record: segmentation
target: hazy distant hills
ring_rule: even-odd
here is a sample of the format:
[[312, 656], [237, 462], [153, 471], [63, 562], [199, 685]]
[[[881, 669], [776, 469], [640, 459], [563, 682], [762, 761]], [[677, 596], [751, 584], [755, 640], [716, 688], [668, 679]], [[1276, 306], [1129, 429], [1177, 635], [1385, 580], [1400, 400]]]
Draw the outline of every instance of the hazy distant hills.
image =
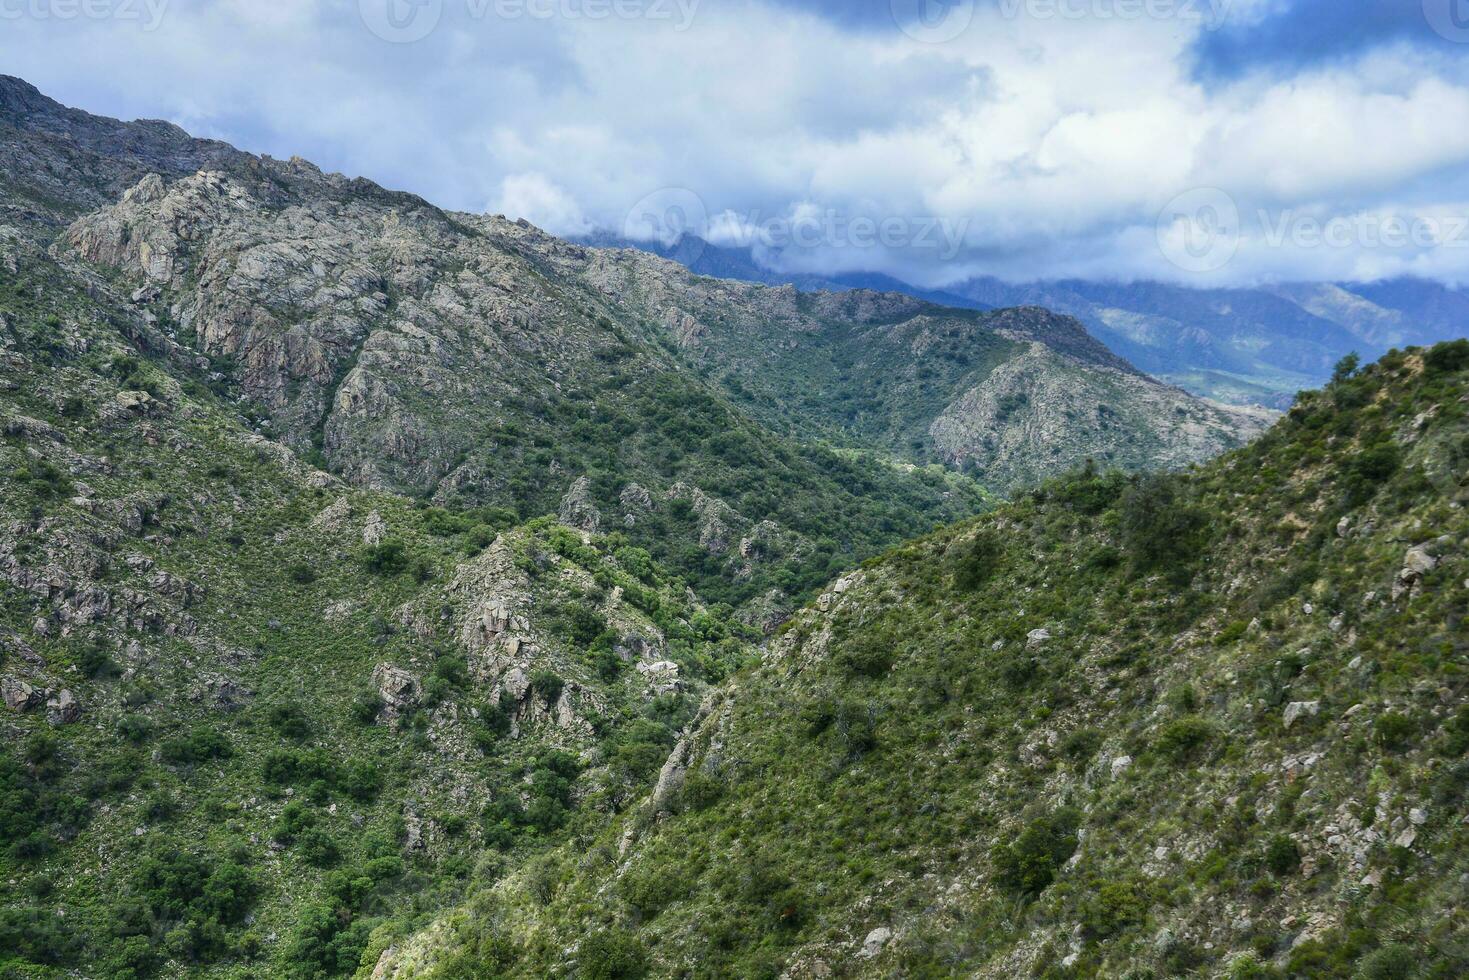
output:
[[674, 259], [685, 259], [697, 273], [771, 284], [791, 283], [801, 289], [872, 289], [903, 292], [938, 304], [973, 309], [1038, 306], [1079, 318], [1099, 341], [1140, 369], [1194, 393], [1232, 403], [1287, 408], [1297, 391], [1322, 384], [1340, 358], [1354, 351], [1371, 360], [1393, 348], [1428, 344], [1469, 335], [1469, 294], [1425, 279], [1400, 279], [1369, 284], [1297, 283], [1238, 289], [1197, 289], [1157, 282], [1100, 282], [1061, 280], [1016, 284], [989, 277], [976, 278], [941, 290], [925, 290], [878, 273], [843, 274], [829, 277], [775, 272], [756, 261], [751, 250], [682, 242], [674, 245], [618, 241]]

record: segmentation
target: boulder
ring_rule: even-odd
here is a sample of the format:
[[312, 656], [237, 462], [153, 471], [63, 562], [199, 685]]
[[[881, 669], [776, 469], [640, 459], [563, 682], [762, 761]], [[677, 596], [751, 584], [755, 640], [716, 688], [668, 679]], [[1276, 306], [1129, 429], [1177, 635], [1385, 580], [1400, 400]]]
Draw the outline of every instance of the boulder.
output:
[[387, 530], [385, 522], [380, 513], [374, 509], [367, 517], [362, 534], [362, 541], [365, 546], [374, 547], [380, 545], [386, 535]]
[[374, 671], [373, 678], [377, 686], [384, 705], [384, 712], [390, 718], [395, 717], [409, 707], [417, 703], [420, 697], [421, 687], [417, 678], [403, 669], [385, 663], [378, 665]]
[[671, 693], [680, 690], [681, 684], [678, 665], [671, 661], [658, 661], [651, 663], [639, 663], [636, 668], [642, 675], [654, 693], [659, 694]]
[[72, 724], [80, 720], [82, 713], [81, 705], [70, 690], [62, 690], [46, 701], [47, 721], [54, 726]]
[[1110, 769], [1112, 778], [1116, 779], [1131, 766], [1133, 760], [1131, 756], [1124, 755], [1112, 760]]
[[621, 661], [629, 663], [643, 659], [652, 653], [652, 649], [644, 638], [636, 634], [630, 634], [623, 637], [619, 643], [614, 646], [614, 653]]
[[863, 942], [863, 947], [858, 956], [867, 959], [873, 958], [880, 954], [892, 937], [892, 931], [886, 927], [878, 927], [868, 933]]
[[600, 528], [601, 515], [591, 498], [591, 485], [589, 479], [584, 476], [575, 480], [561, 502], [558, 515], [560, 522], [569, 527], [588, 532], [595, 533]]
[[517, 702], [524, 701], [531, 687], [530, 679], [525, 670], [517, 666], [507, 672], [503, 681], [503, 691], [509, 694]]
[[0, 694], [7, 708], [13, 711], [26, 712], [37, 709], [45, 703], [46, 697], [45, 692], [18, 678], [7, 676], [0, 680]]
[[115, 399], [118, 406], [126, 411], [142, 413], [147, 410], [154, 400], [148, 392], [142, 391], [123, 391], [118, 393]]
[[628, 485], [621, 491], [619, 500], [624, 513], [624, 524], [628, 527], [636, 526], [639, 515], [651, 511], [653, 507], [652, 497], [648, 490], [639, 484], [634, 483]]
[[1423, 576], [1437, 567], [1438, 560], [1432, 556], [1424, 546], [1418, 546], [1409, 550], [1405, 557], [1403, 567], [1399, 574], [1400, 582], [1411, 583], [1420, 580]]
[[1319, 701], [1310, 702], [1293, 702], [1288, 704], [1284, 712], [1283, 721], [1284, 726], [1288, 731], [1295, 722], [1304, 716], [1315, 717], [1320, 713], [1321, 705]]
[[1052, 635], [1049, 630], [1043, 628], [1030, 631], [1027, 635], [1027, 647], [1032, 648], [1040, 646], [1052, 639]]

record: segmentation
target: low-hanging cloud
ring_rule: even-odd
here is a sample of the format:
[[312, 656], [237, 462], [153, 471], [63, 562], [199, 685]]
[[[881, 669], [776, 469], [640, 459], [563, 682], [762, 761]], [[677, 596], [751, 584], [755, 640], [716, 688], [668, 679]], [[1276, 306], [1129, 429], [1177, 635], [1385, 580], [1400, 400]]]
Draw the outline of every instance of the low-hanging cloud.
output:
[[[1293, 30], [1305, 46], [1314, 0], [1231, 0], [1214, 4], [1105, 0], [934, 0], [938, 14], [966, 18], [915, 29], [897, 0], [841, 6], [817, 0], [564, 0], [534, 8], [465, 0], [173, 0], [153, 23], [98, 17], [19, 16], [0, 23], [9, 43], [1, 69], [26, 77], [60, 100], [112, 116], [161, 117], [258, 152], [301, 155], [457, 209], [502, 211], [564, 235], [627, 230], [630, 212], [676, 189], [687, 229], [727, 243], [739, 232], [771, 266], [794, 272], [880, 271], [934, 287], [985, 273], [1018, 280], [1055, 277], [1159, 278], [1204, 284], [1423, 275], [1455, 283], [1469, 278], [1469, 250], [1421, 234], [1401, 247], [1357, 232], [1324, 244], [1268, 232], [1321, 221], [1334, 230], [1382, 226], [1359, 215], [1458, 216], [1469, 190], [1469, 49], [1422, 19], [1369, 2], [1358, 16], [1337, 8], [1330, 57], [1290, 56]], [[1170, 204], [1219, 193], [1239, 218], [1234, 228], [1213, 223], [1214, 211], [1162, 221]], [[1220, 266], [1177, 257], [1176, 243], [1199, 243], [1199, 235], [1224, 235], [1231, 258]]]

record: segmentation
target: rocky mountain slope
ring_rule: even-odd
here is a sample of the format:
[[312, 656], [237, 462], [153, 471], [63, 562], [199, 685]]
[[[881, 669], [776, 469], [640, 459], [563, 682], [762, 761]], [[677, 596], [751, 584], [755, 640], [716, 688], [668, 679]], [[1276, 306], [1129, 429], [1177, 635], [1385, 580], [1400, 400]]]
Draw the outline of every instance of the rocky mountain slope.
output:
[[[149, 324], [148, 343], [160, 350], [197, 352], [208, 359], [211, 382], [226, 385], [261, 433], [357, 486], [409, 493], [452, 508], [504, 507], [525, 518], [553, 512], [587, 530], [618, 528], [687, 575], [708, 597], [746, 605], [757, 619], [878, 547], [980, 507], [986, 494], [970, 479], [791, 441], [768, 431], [686, 367], [663, 326], [618, 303], [601, 275], [636, 281], [643, 272], [505, 220], [446, 214], [413, 197], [319, 171], [305, 162], [262, 159], [189, 138], [164, 124], [122, 124], [63, 109], [14, 79], [0, 85], [0, 161], [13, 186], [4, 201], [11, 236], [47, 250], [57, 275], [74, 278], [124, 321]], [[121, 187], [116, 202], [94, 210], [100, 193]], [[586, 278], [568, 275], [567, 263], [585, 266]]]
[[[655, 256], [569, 244], [500, 218], [445, 213], [410, 195], [189, 137], [166, 123], [119, 123], [61, 107], [15, 79], [0, 79], [0, 835], [0, 975], [29, 977], [348, 976], [508, 875], [553, 868], [565, 841], [590, 839], [645, 796], [702, 701], [756, 658], [756, 646], [800, 603], [871, 555], [993, 505], [980, 483], [949, 468], [896, 458], [939, 454], [936, 409], [1009, 368], [1119, 382], [1139, 409], [1161, 389], [1097, 349], [1073, 323], [1031, 309], [977, 320], [904, 297], [871, 292], [827, 296], [701, 278]], [[794, 402], [795, 374], [849, 371], [889, 406], [853, 417]], [[1218, 415], [1185, 402], [1198, 415], [1160, 425], [1159, 459], [1181, 462], [1230, 442]], [[1019, 479], [1022, 438], [1057, 439], [1058, 419], [1015, 408], [1014, 437], [992, 461], [995, 483]], [[787, 353], [756, 373], [720, 337], [781, 338]], [[936, 396], [904, 360], [935, 345], [954, 350]], [[956, 409], [950, 456], [961, 459], [981, 435]], [[1053, 472], [1094, 449], [1078, 441], [1031, 470]], [[841, 361], [839, 337], [870, 341], [873, 360]], [[1159, 394], [1158, 413], [1180, 412], [1176, 396]], [[742, 371], [757, 398], [730, 391]]]
[[876, 289], [901, 293], [950, 307], [983, 310], [1035, 305], [1078, 318], [1090, 334], [1133, 365], [1197, 395], [1233, 404], [1287, 409], [1298, 390], [1323, 384], [1339, 359], [1354, 351], [1370, 361], [1397, 347], [1425, 345], [1469, 335], [1469, 294], [1431, 281], [1408, 278], [1369, 283], [1289, 283], [1250, 289], [1202, 289], [1155, 282], [1114, 283], [1060, 280], [1018, 284], [983, 276], [938, 290], [921, 289], [884, 275], [855, 273], [826, 276], [775, 271], [756, 259], [752, 250], [718, 246], [693, 237], [670, 245], [632, 242], [603, 235], [592, 240], [605, 244], [621, 244], [684, 260], [700, 274], [816, 290]]
[[1358, 374], [1349, 362], [1326, 391], [1310, 393], [1260, 442], [1183, 476], [1132, 478], [1086, 470], [1054, 482], [981, 519], [907, 545], [836, 581], [817, 603], [796, 615], [754, 668], [712, 693], [668, 760], [648, 801], [540, 863], [481, 892], [460, 912], [385, 950], [373, 977], [528, 976], [1011, 977], [1016, 976], [1453, 977], [1469, 970], [1465, 920], [1469, 724], [1464, 617], [1469, 597], [1469, 341], [1395, 354]]
[[[1201, 459], [1253, 435], [1259, 425], [1156, 385], [1117, 362], [1069, 346], [1076, 325], [1059, 322], [1006, 339], [1005, 327], [893, 296], [862, 292], [855, 301], [705, 280], [640, 252], [575, 246], [499, 218], [446, 214], [419, 200], [319, 171], [302, 161], [259, 160], [213, 144], [192, 143], [162, 124], [94, 124], [11, 79], [3, 107], [15, 132], [6, 171], [45, 173], [31, 197], [60, 193], [51, 175], [90, 171], [89, 155], [110, 157], [89, 182], [115, 188], [125, 171], [166, 164], [66, 230], [63, 241], [80, 259], [125, 279], [131, 295], [186, 343], [239, 362], [244, 393], [262, 405], [283, 442], [320, 458], [354, 483], [485, 503], [526, 497], [516, 464], [548, 437], [562, 454], [582, 446], [566, 421], [611, 421], [627, 460], [563, 460], [567, 485], [594, 465], [622, 477], [653, 477], [662, 449], [628, 437], [652, 428], [644, 401], [697, 398], [682, 366], [718, 351], [718, 368], [756, 334], [791, 355], [774, 364], [750, 360], [731, 368], [758, 396], [751, 412], [768, 425], [813, 401], [796, 433], [913, 460], [973, 464], [986, 484], [1005, 489], [1031, 476], [1013, 458], [1024, 447], [1046, 467], [1069, 465], [1092, 453], [1132, 466]], [[925, 337], [934, 331], [974, 334], [973, 343], [1014, 361], [1039, 342], [1046, 356], [987, 389], [993, 362], [983, 359], [967, 372], [934, 367]], [[1065, 417], [1067, 438], [1041, 398], [1016, 400], [1043, 379], [1089, 383], [1100, 368], [1117, 368], [1091, 384], [1119, 403], [1107, 418]], [[833, 351], [877, 341], [874, 361], [832, 373]], [[613, 510], [623, 488], [609, 478], [590, 487], [600, 509]], [[916, 416], [904, 391], [884, 395], [892, 382], [921, 387], [928, 410]], [[70, 200], [79, 211], [99, 203], [91, 191]], [[994, 429], [1000, 451], [984, 445], [979, 429]], [[133, 144], [149, 144], [124, 167], [111, 158], [132, 154]], [[1013, 411], [984, 413], [999, 398]], [[861, 420], [846, 426], [854, 402]]]
[[171, 343], [146, 316], [20, 237], [6, 237], [0, 259], [0, 658], [0, 976], [350, 975], [376, 927], [430, 917], [477, 878], [490, 879], [582, 819], [600, 822], [643, 791], [703, 692], [747, 659], [757, 631], [733, 622], [621, 534], [598, 535], [492, 508], [448, 510], [386, 492], [355, 489], [253, 431], [239, 415], [235, 389], [199, 354]]

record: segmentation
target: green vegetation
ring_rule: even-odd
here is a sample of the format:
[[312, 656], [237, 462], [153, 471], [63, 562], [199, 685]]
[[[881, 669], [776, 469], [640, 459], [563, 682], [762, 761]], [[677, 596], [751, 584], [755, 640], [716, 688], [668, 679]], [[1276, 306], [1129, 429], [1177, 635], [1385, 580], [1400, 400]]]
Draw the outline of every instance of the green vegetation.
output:
[[[1439, 350], [1398, 353], [1310, 394], [1261, 442], [1185, 475], [1135, 479], [1085, 470], [1036, 490], [982, 520], [919, 540], [868, 564], [841, 594], [792, 618], [759, 668], [734, 679], [679, 755], [689, 767], [681, 790], [575, 835], [546, 859], [558, 867], [554, 887], [533, 897], [526, 874], [509, 874], [406, 945], [398, 960], [446, 978], [474, 963], [513, 976], [546, 976], [582, 936], [618, 936], [649, 976], [773, 976], [799, 962], [843, 963], [851, 975], [951, 975], [1449, 977], [1469, 971], [1469, 941], [1462, 922], [1466, 745], [1464, 608], [1468, 608], [1469, 459], [1456, 449], [1469, 437], [1469, 377]], [[869, 961], [852, 955], [879, 926], [894, 932]], [[574, 970], [601, 970], [602, 947], [594, 942]]]

